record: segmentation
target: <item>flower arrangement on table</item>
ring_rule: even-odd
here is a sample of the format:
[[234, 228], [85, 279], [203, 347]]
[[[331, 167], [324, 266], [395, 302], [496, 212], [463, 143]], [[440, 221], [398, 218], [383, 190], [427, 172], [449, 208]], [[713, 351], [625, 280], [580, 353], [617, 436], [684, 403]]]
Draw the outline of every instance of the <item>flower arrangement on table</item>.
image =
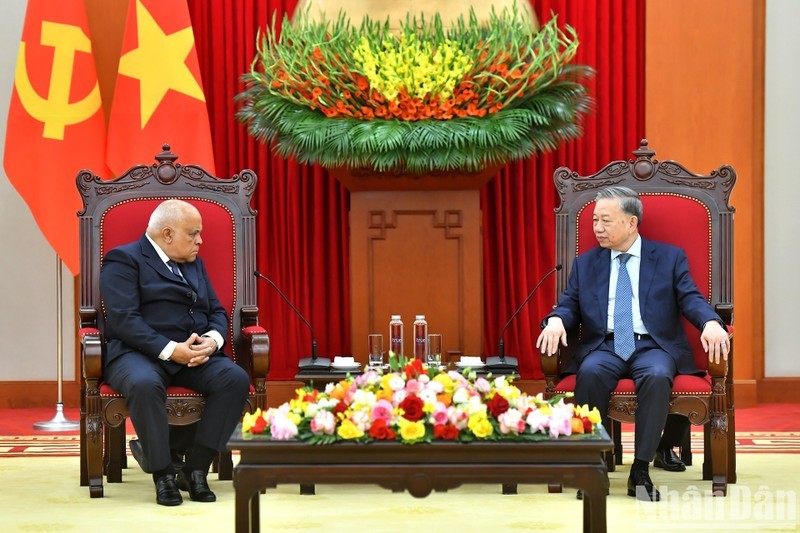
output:
[[298, 440], [314, 444], [329, 444], [340, 441], [370, 442], [376, 440], [397, 440], [409, 444], [439, 440], [467, 442], [476, 441], [513, 441], [540, 440], [578, 433], [592, 433], [599, 427], [600, 417], [598, 410], [566, 403], [563, 395], [547, 401], [540, 395], [530, 396], [522, 392], [506, 377], [479, 377], [468, 369], [460, 373], [439, 371], [422, 364], [419, 359], [407, 360], [390, 356], [390, 372], [384, 374], [374, 370], [327, 385], [323, 392], [310, 387], [299, 389], [295, 398], [279, 407], [244, 415], [242, 423], [243, 434], [264, 435], [274, 440]]
[[580, 135], [579, 118], [590, 109], [591, 99], [581, 82], [593, 72], [587, 67], [570, 64], [579, 44], [573, 28], [559, 29], [555, 16], [538, 30], [515, 10], [493, 13], [488, 23], [479, 22], [472, 11], [467, 21], [463, 19], [446, 31], [438, 15], [429, 21], [407, 18], [398, 35], [391, 32], [388, 19], [384, 24], [366, 19], [355, 29], [342, 14], [333, 22], [309, 21], [302, 12], [292, 23], [285, 17], [279, 32], [275, 24], [261, 35], [251, 70], [243, 76], [246, 89], [236, 98], [243, 104], [237, 115], [256, 139], [272, 145], [278, 155], [328, 167], [368, 168], [383, 172], [477, 171], [551, 149]]

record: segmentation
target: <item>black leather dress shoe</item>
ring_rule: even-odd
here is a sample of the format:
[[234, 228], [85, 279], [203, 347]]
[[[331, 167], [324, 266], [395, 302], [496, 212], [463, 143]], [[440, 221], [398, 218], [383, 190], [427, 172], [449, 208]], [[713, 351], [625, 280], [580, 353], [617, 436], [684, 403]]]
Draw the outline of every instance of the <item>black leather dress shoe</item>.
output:
[[631, 470], [628, 480], [627, 487], [627, 492], [628, 496], [636, 497], [638, 500], [647, 501], [660, 501], [660, 493], [654, 486], [650, 478], [647, 470]]
[[682, 472], [686, 470], [686, 466], [676, 453], [674, 452], [672, 448], [667, 448], [663, 449], [657, 449], [653, 462], [653, 466], [659, 468], [672, 472]]
[[133, 439], [129, 441], [129, 446], [131, 453], [133, 457], [140, 466], [144, 472], [149, 473], [153, 473], [149, 466], [149, 464], [145, 455], [141, 444], [138, 439]]
[[201, 470], [194, 470], [187, 475], [184, 470], [179, 470], [177, 477], [177, 485], [181, 490], [188, 491], [190, 496], [191, 500], [201, 502], [212, 502], [216, 501], [216, 496], [210, 489], [207, 482], [207, 473]]
[[156, 479], [155, 484], [158, 504], [166, 506], [176, 506], [182, 504], [183, 500], [176, 483], [176, 478], [174, 474], [168, 474]]
[[[140, 466], [145, 473], [152, 473], [149, 464], [142, 447], [141, 442], [137, 439], [133, 439], [129, 441], [129, 446], [132, 456]], [[171, 461], [176, 472], [181, 470], [184, 465], [184, 452], [177, 450], [171, 450]]]

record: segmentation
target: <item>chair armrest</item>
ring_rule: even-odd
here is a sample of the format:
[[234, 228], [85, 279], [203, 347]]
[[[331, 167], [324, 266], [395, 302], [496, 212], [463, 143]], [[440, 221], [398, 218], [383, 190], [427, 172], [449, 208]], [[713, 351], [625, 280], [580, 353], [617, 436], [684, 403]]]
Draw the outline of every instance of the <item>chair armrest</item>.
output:
[[729, 347], [728, 360], [722, 360], [718, 363], [709, 360], [707, 372], [713, 378], [722, 378], [727, 377], [729, 366], [732, 362], [733, 352], [733, 341], [734, 329], [732, 325], [727, 325], [726, 328], [728, 333]]
[[540, 363], [542, 372], [546, 376], [550, 376], [555, 377], [560, 374], [559, 364], [560, 352], [549, 356], [545, 354], [540, 353]]
[[83, 373], [84, 378], [89, 379], [97, 379], [101, 377], [102, 373], [102, 334], [98, 329], [90, 327], [80, 328], [78, 333], [80, 344]]
[[269, 359], [270, 341], [266, 331], [262, 326], [246, 326], [242, 330], [244, 337], [249, 340], [253, 374], [255, 378], [265, 378], [269, 370]]

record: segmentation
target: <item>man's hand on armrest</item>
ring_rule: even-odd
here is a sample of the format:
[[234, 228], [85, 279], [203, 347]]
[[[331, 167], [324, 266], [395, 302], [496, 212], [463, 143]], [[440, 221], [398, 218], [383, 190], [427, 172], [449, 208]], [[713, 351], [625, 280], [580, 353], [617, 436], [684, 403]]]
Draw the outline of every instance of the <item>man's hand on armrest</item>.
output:
[[541, 353], [550, 356], [554, 355], [559, 350], [559, 341], [563, 346], [567, 346], [567, 334], [562, 321], [560, 317], [555, 316], [551, 316], [548, 320], [547, 324], [538, 338], [536, 344]]

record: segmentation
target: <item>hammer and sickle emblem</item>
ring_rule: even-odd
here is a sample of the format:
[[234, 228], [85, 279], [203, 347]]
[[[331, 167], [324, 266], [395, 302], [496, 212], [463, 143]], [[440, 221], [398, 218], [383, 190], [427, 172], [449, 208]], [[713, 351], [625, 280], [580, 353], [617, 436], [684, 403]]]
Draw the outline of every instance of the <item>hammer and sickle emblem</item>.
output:
[[42, 21], [41, 44], [55, 48], [47, 98], [42, 98], [32, 86], [28, 74], [25, 55], [26, 43], [21, 41], [15, 75], [15, 85], [22, 104], [28, 114], [38, 121], [44, 123], [43, 137], [51, 139], [63, 140], [66, 126], [82, 122], [92, 116], [101, 106], [100, 90], [97, 81], [89, 94], [79, 101], [70, 104], [69, 99], [75, 56], [77, 52], [91, 53], [91, 41], [80, 27], [51, 22]]

